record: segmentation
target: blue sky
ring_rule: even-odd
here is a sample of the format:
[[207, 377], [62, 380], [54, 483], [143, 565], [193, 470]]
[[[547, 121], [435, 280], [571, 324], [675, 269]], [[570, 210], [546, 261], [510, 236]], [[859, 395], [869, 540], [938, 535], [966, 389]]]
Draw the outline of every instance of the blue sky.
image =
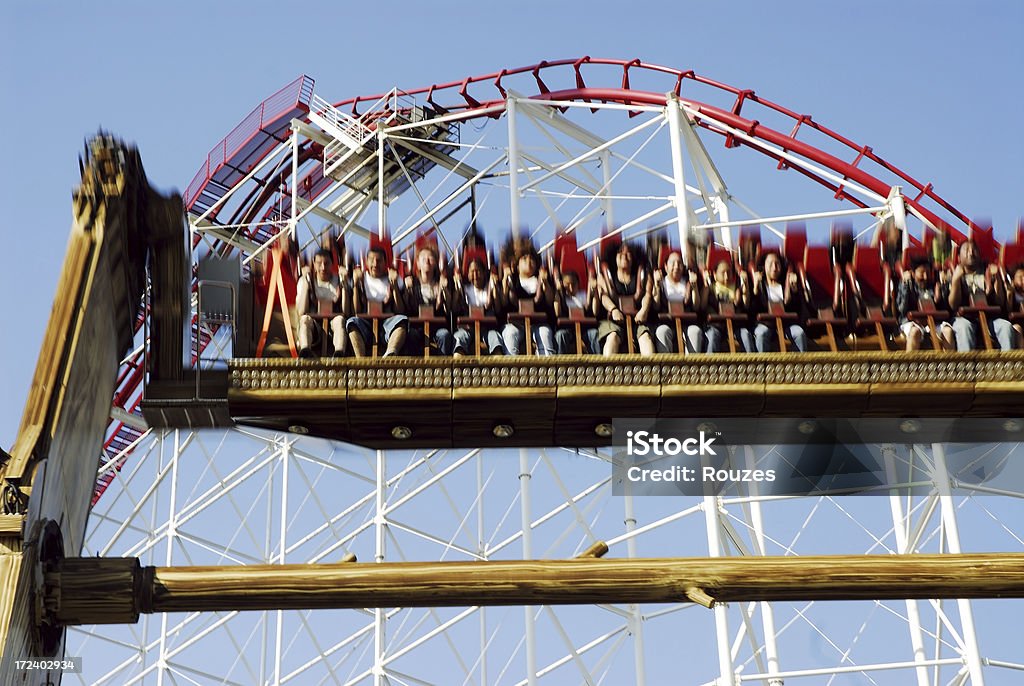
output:
[[17, 333], [3, 338], [0, 443], [8, 448], [13, 442], [53, 295], [70, 223], [70, 194], [78, 175], [76, 157], [86, 137], [103, 128], [139, 145], [151, 182], [165, 190], [184, 188], [210, 149], [259, 101], [303, 72], [316, 78], [317, 91], [332, 99], [445, 81], [539, 61], [584, 55], [632, 58], [688, 69], [758, 93], [815, 118], [894, 161], [973, 216], [990, 216], [1005, 235], [1021, 213], [1024, 148], [1014, 126], [1024, 106], [1019, 70], [1024, 63], [1024, 5], [1014, 2], [920, 2], [886, 3], [873, 0], [846, 5], [819, 2], [637, 3], [594, 2], [583, 5], [531, 1], [498, 5], [463, 3], [388, 3], [387, 11], [311, 1], [298, 8], [261, 1], [242, 3], [4, 3], [0, 13], [0, 72], [8, 162], [0, 170], [9, 260], [0, 274], [1, 291], [13, 295], [2, 305], [8, 327]]
[[144, 3], [119, 0], [101, 3], [44, 1], [30, 3], [0, 2], [0, 117], [8, 151], [0, 172], [6, 264], [0, 271], [1, 313], [8, 333], [0, 341], [0, 446], [12, 446], [54, 294], [71, 220], [70, 194], [78, 179], [77, 159], [83, 141], [102, 127], [139, 146], [151, 183], [164, 190], [184, 189], [212, 147], [261, 100], [302, 73], [315, 77], [317, 92], [333, 100], [400, 87], [410, 88], [542, 61], [586, 55], [632, 59], [686, 69], [757, 92], [863, 143], [924, 181], [971, 216], [990, 216], [1004, 239], [1024, 211], [1024, 147], [1017, 129], [1024, 103], [1020, 72], [1024, 64], [1024, 3], [1000, 0], [829, 3], [825, 2], [614, 2], [563, 3], [528, 0], [513, 3], [423, 2], [358, 3], [206, 2]]

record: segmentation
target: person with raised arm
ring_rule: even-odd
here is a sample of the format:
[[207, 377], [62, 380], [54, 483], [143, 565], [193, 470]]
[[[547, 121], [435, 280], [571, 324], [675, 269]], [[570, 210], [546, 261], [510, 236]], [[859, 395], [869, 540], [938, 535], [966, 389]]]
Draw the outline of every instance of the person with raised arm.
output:
[[455, 343], [450, 326], [450, 310], [449, 303], [452, 297], [450, 285], [447, 275], [439, 268], [439, 256], [435, 244], [429, 243], [419, 247], [416, 252], [414, 274], [405, 278], [406, 311], [414, 317], [421, 311], [421, 306], [426, 306], [427, 316], [438, 320], [430, 341], [425, 334], [425, 329], [413, 328], [409, 333], [412, 349], [416, 350], [434, 344], [442, 355], [449, 356], [453, 354]]
[[[497, 277], [489, 271], [482, 257], [472, 257], [467, 260], [465, 280], [457, 271], [454, 278], [453, 314], [456, 318], [463, 317], [472, 317], [476, 313], [490, 325], [482, 324], [480, 333], [486, 344], [489, 355], [502, 355], [507, 354], [501, 332], [497, 325], [497, 317], [501, 315], [502, 304]], [[454, 356], [462, 356], [475, 350], [473, 339], [476, 329], [461, 323], [454, 331]]]
[[[679, 250], [672, 250], [665, 259], [664, 270], [659, 269], [655, 271], [651, 288], [652, 294], [652, 306], [655, 312], [672, 314], [674, 306], [680, 309], [679, 316], [685, 313], [696, 315], [703, 312], [706, 295], [705, 290], [701, 287], [698, 272], [684, 269], [683, 259]], [[655, 346], [658, 353], [682, 352], [681, 343], [676, 340], [674, 325], [662, 322], [657, 324], [655, 331]], [[703, 353], [706, 347], [704, 333], [694, 317], [682, 324], [686, 353]]]
[[334, 357], [343, 357], [346, 351], [345, 320], [351, 311], [351, 286], [348, 282], [346, 268], [341, 266], [337, 275], [332, 273], [333, 258], [330, 251], [322, 249], [316, 252], [312, 259], [312, 268], [301, 275], [297, 286], [296, 309], [299, 319], [297, 340], [300, 358], [313, 358], [312, 344], [319, 341], [320, 329], [317, 325], [317, 319], [328, 321]]
[[357, 269], [353, 277], [353, 310], [355, 314], [347, 320], [346, 326], [355, 356], [361, 358], [367, 356], [367, 348], [374, 343], [373, 321], [383, 319], [383, 341], [386, 347], [383, 357], [400, 354], [406, 339], [409, 318], [404, 313], [405, 305], [397, 270], [387, 265], [387, 256], [383, 248], [374, 246], [367, 251], [365, 273]]
[[[770, 252], [764, 257], [763, 270], [754, 273], [753, 296], [757, 314], [780, 317], [787, 321], [788, 326], [782, 327], [799, 352], [808, 351], [808, 337], [803, 325], [805, 296], [798, 275], [795, 271], [787, 270], [782, 258], [778, 253]], [[769, 352], [777, 347], [776, 330], [761, 320], [754, 329], [754, 336], [757, 352]]]
[[[930, 256], [920, 256], [911, 260], [909, 269], [904, 270], [896, 293], [895, 302], [896, 313], [900, 320], [900, 327], [906, 337], [906, 351], [920, 350], [925, 335], [931, 333], [929, 325], [914, 320], [911, 313], [927, 311], [942, 311], [948, 308], [949, 284], [947, 279], [935, 279], [932, 273]], [[936, 322], [939, 344], [943, 350], [954, 350], [954, 330], [948, 321]]]
[[554, 292], [547, 269], [541, 265], [540, 256], [528, 238], [515, 241], [512, 263], [503, 264], [502, 291], [509, 319], [501, 333], [509, 356], [520, 354], [525, 336], [525, 322], [529, 320], [533, 342], [539, 355], [555, 355], [556, 347], [551, 319], [553, 314]]
[[1006, 303], [1006, 292], [997, 264], [993, 263], [986, 268], [981, 258], [977, 244], [970, 239], [960, 245], [958, 262], [953, 272], [949, 293], [949, 305], [955, 316], [953, 323], [957, 351], [963, 352], [975, 349], [981, 321], [987, 320], [990, 335], [996, 339], [1001, 350], [1013, 349], [1013, 330], [1009, 321], [999, 316]]
[[635, 338], [641, 355], [652, 355], [655, 351], [652, 333], [646, 322], [651, 311], [652, 297], [649, 281], [643, 274], [638, 259], [631, 246], [625, 242], [613, 244], [609, 251], [614, 250], [613, 254], [605, 255], [606, 271], [601, 280], [600, 302], [606, 317], [599, 322], [598, 337], [604, 356], [610, 356], [619, 353], [627, 335], [626, 331], [635, 323]]
[[[751, 288], [746, 272], [741, 271], [738, 285], [733, 272], [733, 266], [731, 260], [719, 260], [714, 269], [711, 283], [705, 294], [704, 308], [710, 318], [716, 316], [746, 315], [751, 309]], [[709, 321], [706, 333], [707, 341], [707, 352], [713, 353], [731, 349], [727, 339], [728, 322]], [[747, 316], [733, 319], [733, 336], [739, 340], [744, 352], [756, 352], [756, 346]]]

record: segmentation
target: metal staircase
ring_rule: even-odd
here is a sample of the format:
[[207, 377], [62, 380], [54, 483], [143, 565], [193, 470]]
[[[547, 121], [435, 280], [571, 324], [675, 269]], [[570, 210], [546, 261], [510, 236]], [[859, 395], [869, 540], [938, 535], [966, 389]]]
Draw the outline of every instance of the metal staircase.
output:
[[[358, 117], [342, 112], [317, 95], [313, 95], [308, 116], [311, 123], [319, 127], [331, 140], [323, 147], [322, 174], [348, 186], [352, 195], [365, 196], [375, 191], [378, 183], [378, 167], [367, 163], [376, 155], [379, 144], [377, 130], [380, 125], [393, 126], [426, 121], [438, 114], [433, 109], [420, 105], [411, 97], [392, 89]], [[408, 132], [418, 140], [414, 145], [394, 146], [394, 154], [386, 154], [383, 178], [386, 185], [385, 202], [389, 203], [410, 188], [412, 180], [419, 180], [438, 164], [437, 158], [445, 159], [455, 150], [459, 135], [459, 128], [457, 123], [429, 124]]]

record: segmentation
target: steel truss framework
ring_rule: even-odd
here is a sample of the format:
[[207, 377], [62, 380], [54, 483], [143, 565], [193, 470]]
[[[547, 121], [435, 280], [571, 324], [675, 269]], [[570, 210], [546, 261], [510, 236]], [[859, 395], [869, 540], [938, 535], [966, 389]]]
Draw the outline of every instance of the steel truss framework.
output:
[[[732, 247], [739, 225], [757, 222], [780, 236], [787, 221], [807, 221], [811, 235], [822, 235], [833, 218], [849, 218], [863, 235], [887, 215], [918, 237], [924, 226], [947, 225], [954, 237], [969, 230], [966, 218], [932, 191], [870, 151], [783, 107], [699, 76], [638, 63], [588, 59], [556, 63], [332, 105], [312, 93], [300, 96], [307, 112], [255, 156], [236, 164], [231, 183], [216, 185], [211, 164], [186, 193], [195, 257], [238, 250], [247, 266], [284, 235], [294, 235], [306, 250], [326, 232], [346, 235], [357, 254], [366, 235], [389, 228], [400, 255], [423, 227], [435, 227], [449, 259], [471, 224], [494, 237], [508, 226], [549, 246], [557, 228], [576, 233], [580, 247], [595, 246], [606, 227], [632, 238], [667, 229], [673, 236], [700, 235]], [[960, 529], [986, 532], [985, 549], [1022, 550], [1024, 541], [1006, 522], [1021, 521], [1021, 501], [1015, 492], [981, 498], [984, 489], [942, 476], [944, 446], [891, 447], [885, 456], [895, 464], [913, 460], [932, 465], [928, 493], [904, 491], [885, 497], [677, 499], [611, 497], [607, 454], [568, 450], [375, 453], [306, 438], [235, 430], [224, 432], [148, 431], [136, 414], [144, 332], [126, 363], [113, 409], [110, 439], [100, 468], [96, 502], [84, 554], [130, 554], [159, 565], [333, 561], [352, 551], [362, 563], [383, 560], [559, 558], [577, 555], [597, 539], [609, 542], [612, 556], [740, 555], [971, 550]], [[490, 608], [247, 613], [146, 617], [136, 627], [94, 627], [70, 632], [68, 654], [89, 655], [82, 683], [375, 683], [634, 683], [780, 683], [830, 674], [829, 683], [993, 683], [1024, 666], [973, 616], [1013, 612], [1011, 604], [913, 602], [752, 604], [707, 610], [687, 604], [654, 607]], [[202, 365], [232, 354], [224, 327], [202, 326], [196, 337]], [[749, 447], [750, 460], [763, 459], [771, 447]], [[228, 138], [223, 145], [223, 164], [233, 164]]]
[[[564, 558], [577, 556], [597, 540], [606, 540], [614, 557], [928, 552], [969, 550], [966, 533], [986, 529], [985, 548], [1022, 550], [1024, 541], [1007, 523], [1020, 520], [1024, 504], [1019, 496], [989, 494], [990, 487], [972, 477], [983, 461], [994, 472], [1018, 456], [1016, 446], [883, 446], [877, 453], [897, 475], [912, 463], [935, 480], [925, 486], [919, 476], [887, 496], [639, 498], [611, 496], [610, 457], [602, 452], [488, 450], [378, 453], [308, 438], [234, 431], [149, 433], [95, 510], [84, 554], [129, 554], [155, 565], [237, 564], [336, 561], [353, 552], [360, 561]], [[69, 654], [90, 655], [82, 683], [393, 683], [661, 683], [672, 674], [685, 683], [731, 683], [720, 675], [733, 675], [736, 683], [773, 683], [831, 674], [833, 683], [1011, 683], [1018, 664], [1011, 638], [992, 633], [997, 622], [1009, 622], [1014, 604], [908, 601], [840, 603], [750, 603], [706, 610], [695, 605], [431, 609], [239, 613], [146, 616], [136, 627], [85, 627], [69, 637]], [[754, 465], [773, 458], [774, 446], [742, 447]]]

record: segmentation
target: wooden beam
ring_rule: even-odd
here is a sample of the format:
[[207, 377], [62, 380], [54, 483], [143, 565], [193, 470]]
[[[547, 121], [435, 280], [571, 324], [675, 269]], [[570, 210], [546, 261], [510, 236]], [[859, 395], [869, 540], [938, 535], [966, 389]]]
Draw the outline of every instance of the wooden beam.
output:
[[58, 624], [76, 624], [135, 621], [140, 613], [246, 610], [507, 605], [697, 602], [710, 607], [717, 602], [762, 601], [852, 600], [1024, 597], [1024, 553], [1005, 554], [972, 554], [642, 559], [579, 558], [568, 560], [354, 564], [347, 562], [328, 564], [176, 567], [141, 567], [136, 558], [70, 558], [59, 561], [46, 575], [46, 602]]
[[[234, 359], [229, 363], [228, 412], [240, 423], [286, 429], [298, 416], [311, 435], [377, 448], [575, 446], [611, 445], [611, 438], [596, 434], [594, 428], [615, 418], [758, 417], [892, 418], [887, 437], [863, 434], [880, 443], [906, 440], [895, 418], [908, 416], [908, 408], [926, 408], [927, 417], [951, 418], [936, 433], [915, 435], [915, 442], [979, 442], [1020, 440], [1020, 431], [985, 428], [976, 420], [1019, 416], [1024, 402], [1024, 351], [956, 353], [874, 351], [855, 353], [669, 355], [643, 356], [512, 356], [294, 360], [290, 358]], [[498, 419], [515, 426], [514, 436], [497, 439], [491, 431]], [[398, 424], [412, 429], [412, 439], [397, 440], [390, 431]]]

